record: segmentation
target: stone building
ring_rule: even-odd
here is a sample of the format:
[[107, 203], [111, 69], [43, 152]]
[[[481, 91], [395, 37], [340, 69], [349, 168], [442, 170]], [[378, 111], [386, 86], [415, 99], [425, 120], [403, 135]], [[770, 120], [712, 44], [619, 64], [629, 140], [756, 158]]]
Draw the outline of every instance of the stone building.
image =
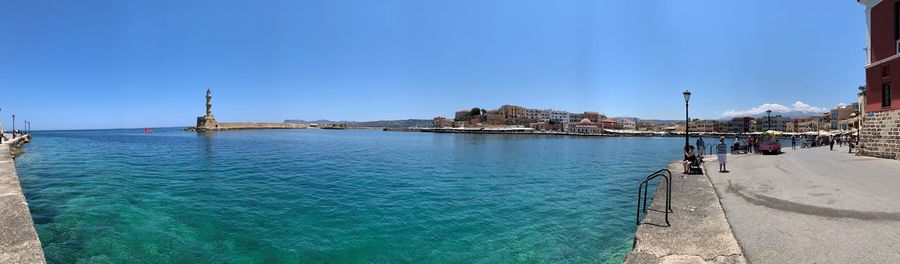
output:
[[601, 134], [601, 124], [595, 123], [588, 119], [584, 118], [579, 122], [569, 127], [568, 131], [571, 133], [582, 134]]
[[870, 156], [895, 159], [900, 159], [900, 95], [894, 85], [894, 77], [899, 75], [893, 73], [900, 71], [900, 0], [857, 0], [860, 4], [865, 5], [865, 10], [868, 35], [867, 44], [867, 63], [865, 67], [866, 80], [865, 95], [864, 119], [860, 136], [860, 154]]
[[504, 105], [499, 108], [499, 112], [504, 118], [508, 122], [511, 124], [521, 124], [525, 123], [526, 119], [526, 109], [523, 107], [512, 105]]
[[469, 120], [471, 111], [466, 109], [461, 109], [463, 110], [456, 111], [454, 120], [457, 121], [467, 121]]
[[437, 128], [450, 127], [454, 126], [454, 121], [443, 117], [442, 116], [438, 116], [433, 118], [433, 126]]

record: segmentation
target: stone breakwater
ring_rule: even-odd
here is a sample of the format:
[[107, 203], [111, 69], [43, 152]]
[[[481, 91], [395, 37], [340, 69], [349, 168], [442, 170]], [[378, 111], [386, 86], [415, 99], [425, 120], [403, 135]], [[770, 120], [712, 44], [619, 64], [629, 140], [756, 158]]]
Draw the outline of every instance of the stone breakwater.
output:
[[44, 255], [41, 244], [35, 229], [29, 209], [20, 185], [12, 152], [31, 140], [29, 135], [0, 144], [0, 263], [45, 263]]
[[280, 123], [248, 123], [219, 123], [212, 126], [193, 127], [189, 127], [184, 129], [186, 131], [197, 131], [199, 132], [206, 131], [239, 130], [254, 129], [305, 129], [309, 126], [304, 124]]

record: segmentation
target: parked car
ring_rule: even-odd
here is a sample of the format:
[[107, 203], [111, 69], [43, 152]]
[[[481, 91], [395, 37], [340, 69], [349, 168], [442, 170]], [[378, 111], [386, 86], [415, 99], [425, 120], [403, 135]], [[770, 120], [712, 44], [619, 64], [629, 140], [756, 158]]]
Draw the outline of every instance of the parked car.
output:
[[766, 154], [777, 154], [781, 153], [781, 149], [782, 147], [778, 139], [773, 137], [769, 137], [762, 140], [758, 143], [758, 149], [761, 153]]

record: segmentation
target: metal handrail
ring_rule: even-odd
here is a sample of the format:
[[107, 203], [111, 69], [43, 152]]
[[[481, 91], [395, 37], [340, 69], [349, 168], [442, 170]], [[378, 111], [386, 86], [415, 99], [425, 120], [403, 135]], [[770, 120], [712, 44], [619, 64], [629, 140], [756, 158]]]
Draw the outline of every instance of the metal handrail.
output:
[[[666, 188], [665, 220], [667, 227], [671, 226], [667, 215], [674, 212], [671, 208], [671, 172], [667, 169], [661, 169], [645, 177], [640, 184], [638, 190], [638, 200], [636, 216], [636, 225], [641, 225], [641, 210], [646, 217], [647, 207], [647, 199], [649, 183], [652, 180], [661, 176], [665, 178]], [[663, 183], [661, 179], [659, 183]]]

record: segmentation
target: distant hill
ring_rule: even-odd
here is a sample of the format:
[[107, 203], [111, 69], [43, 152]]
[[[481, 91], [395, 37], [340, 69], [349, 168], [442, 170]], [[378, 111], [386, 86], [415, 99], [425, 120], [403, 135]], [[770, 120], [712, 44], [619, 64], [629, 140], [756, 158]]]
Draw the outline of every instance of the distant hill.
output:
[[283, 122], [287, 123], [308, 124], [347, 124], [348, 127], [383, 127], [388, 128], [411, 127], [429, 127], [433, 125], [433, 120], [429, 119], [416, 119], [394, 120], [363, 121], [335, 121], [322, 119], [313, 121], [288, 119]]

